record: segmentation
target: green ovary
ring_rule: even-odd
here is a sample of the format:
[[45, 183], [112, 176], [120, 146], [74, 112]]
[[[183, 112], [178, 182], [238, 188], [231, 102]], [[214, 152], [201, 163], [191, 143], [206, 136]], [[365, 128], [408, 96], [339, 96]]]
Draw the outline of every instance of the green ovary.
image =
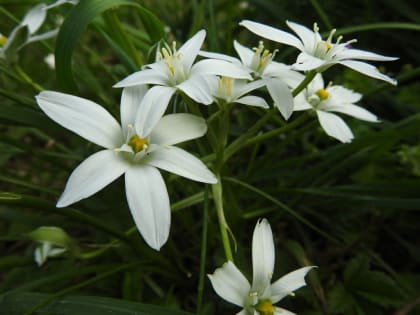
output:
[[255, 305], [255, 309], [259, 312], [260, 315], [273, 315], [275, 310], [275, 308], [272, 303], [271, 300], [267, 299], [263, 300], [260, 300], [256, 306]]

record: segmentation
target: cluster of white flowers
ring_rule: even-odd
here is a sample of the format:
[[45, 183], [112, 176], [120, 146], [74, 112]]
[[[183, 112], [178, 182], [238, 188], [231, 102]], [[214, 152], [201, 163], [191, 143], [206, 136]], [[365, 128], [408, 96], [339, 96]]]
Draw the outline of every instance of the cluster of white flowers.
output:
[[[354, 104], [363, 96], [341, 86], [325, 85], [321, 73], [335, 64], [340, 64], [371, 77], [396, 85], [396, 81], [378, 71], [374, 66], [357, 60], [387, 61], [397, 59], [351, 48], [352, 41], [341, 43], [341, 36], [333, 43], [334, 30], [326, 40], [322, 39], [316, 24], [313, 31], [299, 24], [286, 22], [298, 36], [252, 21], [243, 21], [239, 24], [256, 34], [270, 40], [297, 48], [300, 52], [294, 65], [287, 65], [274, 61], [276, 51], [271, 52], [265, 49], [262, 40], [255, 49], [246, 48], [235, 40], [233, 44], [240, 59], [222, 54], [201, 50], [206, 34], [204, 30], [199, 31], [178, 49], [176, 43], [159, 48], [154, 63], [148, 64], [113, 86], [122, 89], [120, 109], [120, 123], [100, 105], [81, 97], [53, 91], [43, 91], [36, 98], [39, 106], [51, 119], [82, 137], [104, 148], [86, 159], [73, 171], [56, 206], [65, 207], [94, 194], [124, 174], [126, 197], [134, 222], [147, 244], [158, 251], [168, 239], [171, 218], [169, 196], [163, 179], [158, 169], [165, 170], [192, 180], [212, 184], [217, 183], [217, 178], [198, 158], [174, 145], [204, 136], [207, 130], [206, 119], [188, 113], [164, 114], [174, 94], [179, 93], [197, 103], [208, 105], [215, 103], [222, 107], [231, 102], [269, 109], [269, 103], [263, 98], [249, 93], [261, 88], [266, 88], [275, 106], [285, 119], [289, 119], [294, 111], [313, 110], [326, 133], [342, 142], [350, 142], [353, 138], [352, 132], [342, 119], [333, 112], [346, 114], [365, 121], [378, 122], [377, 116]], [[215, 291], [226, 300], [243, 308], [239, 314], [268, 315], [293, 313], [272, 305], [305, 284], [304, 277], [312, 267], [305, 267], [290, 273], [271, 284], [271, 279], [274, 267], [274, 244], [270, 226], [265, 219], [258, 222], [254, 232], [252, 246], [253, 278], [252, 286], [230, 260], [209, 276]], [[26, 26], [30, 35], [26, 42], [49, 37], [54, 31], [31, 37], [45, 19], [45, 10], [68, 1], [58, 1], [52, 6], [39, 5], [29, 12], [15, 32]], [[37, 262], [41, 265], [47, 256], [60, 253], [51, 249], [50, 244], [46, 243], [36, 251]], [[13, 31], [0, 53], [4, 54], [14, 36]], [[311, 80], [302, 85], [310, 76]]]

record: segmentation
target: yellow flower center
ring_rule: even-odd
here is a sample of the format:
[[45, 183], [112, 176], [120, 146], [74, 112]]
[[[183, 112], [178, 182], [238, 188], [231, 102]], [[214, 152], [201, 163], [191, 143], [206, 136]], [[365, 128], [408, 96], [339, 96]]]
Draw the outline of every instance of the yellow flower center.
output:
[[132, 136], [128, 143], [128, 145], [130, 145], [135, 153], [137, 153], [145, 149], [147, 149], [148, 145], [148, 141], [146, 139], [142, 138], [137, 135], [133, 135], [135, 136]]
[[1, 47], [6, 43], [7, 39], [8, 38], [0, 34], [0, 47]]
[[263, 300], [259, 301], [255, 308], [260, 314], [261, 315], [273, 315], [275, 310], [275, 308], [272, 303], [271, 300], [267, 299], [265, 300]]
[[321, 101], [326, 100], [329, 96], [329, 92], [324, 89], [320, 89], [314, 93], [319, 97]]
[[275, 55], [277, 51], [276, 50], [272, 52], [271, 54], [269, 50], [264, 48], [264, 45], [262, 41], [260, 41], [258, 47], [252, 48], [255, 52], [251, 63], [251, 67], [253, 70], [261, 75], [267, 65], [271, 62]]

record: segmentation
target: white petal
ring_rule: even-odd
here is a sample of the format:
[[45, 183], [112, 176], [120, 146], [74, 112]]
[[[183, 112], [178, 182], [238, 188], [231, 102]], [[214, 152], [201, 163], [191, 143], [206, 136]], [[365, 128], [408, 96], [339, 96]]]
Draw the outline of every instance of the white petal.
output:
[[118, 88], [131, 86], [148, 84], [167, 85], [168, 79], [166, 73], [164, 72], [157, 71], [153, 69], [143, 69], [145, 70], [138, 71], [130, 75], [124, 79], [115, 84], [113, 87]]
[[126, 135], [127, 133], [127, 125], [134, 125], [137, 110], [138, 110], [146, 92], [147, 92], [147, 87], [144, 85], [139, 86], [127, 87], [123, 89], [121, 99], [120, 113], [121, 119], [121, 125], [123, 130], [123, 134]]
[[250, 291], [250, 287], [249, 283], [242, 273], [238, 269], [231, 261], [229, 261], [225, 263], [224, 262], [223, 266], [215, 270], [213, 274], [208, 276], [215, 291], [219, 296], [229, 302], [242, 307]]
[[195, 35], [182, 45], [178, 51], [181, 57], [181, 60], [185, 68], [186, 69], [190, 69], [196, 58], [204, 41], [206, 35], [206, 31], [204, 30], [199, 30]]
[[282, 79], [289, 87], [294, 88], [298, 86], [304, 79], [306, 77], [302, 73], [292, 70], [291, 71], [291, 67], [281, 63], [271, 61], [264, 70], [263, 75], [265, 77], [276, 77]]
[[225, 60], [226, 61], [238, 64], [241, 64], [240, 60], [238, 59], [224, 54], [211, 52], [201, 50], [199, 53], [199, 55], [206, 58], [215, 59]]
[[330, 97], [325, 101], [329, 104], [333, 105], [344, 104], [348, 104], [355, 103], [361, 100], [362, 96], [363, 95], [352, 90], [351, 90], [338, 85], [336, 86], [327, 87], [327, 91], [330, 95]]
[[252, 60], [255, 53], [254, 51], [242, 45], [238, 42], [235, 39], [234, 43], [234, 47], [242, 62], [242, 63], [248, 67], [251, 65]]
[[297, 111], [308, 110], [313, 108], [311, 104], [309, 103], [308, 102], [306, 96], [306, 91], [303, 91], [297, 95], [294, 99], [294, 109], [292, 110]]
[[142, 165], [130, 167], [126, 173], [125, 178], [126, 194], [131, 213], [139, 231], [148, 245], [156, 250], [160, 250], [161, 246], [167, 241], [169, 233], [171, 219], [169, 198], [165, 184], [159, 171], [153, 167]]
[[28, 27], [30, 34], [34, 33], [38, 30], [45, 20], [46, 16], [46, 6], [43, 2], [33, 8], [29, 11], [27, 13], [24, 17], [20, 25], [24, 25]]
[[145, 138], [148, 136], [157, 123], [161, 118], [166, 110], [170, 100], [176, 89], [172, 87], [160, 86], [154, 86], [146, 93], [137, 111], [135, 122], [135, 128], [136, 132], [140, 137]]
[[352, 104], [344, 104], [346, 105], [336, 106], [329, 106], [324, 109], [325, 110], [333, 112], [339, 112], [365, 121], [374, 122], [379, 122], [378, 117], [365, 109], [359, 106]]
[[121, 146], [124, 141], [120, 125], [103, 107], [89, 100], [68, 94], [51, 91], [42, 91], [36, 98], [39, 106], [51, 119], [84, 138], [92, 142], [109, 149]]
[[145, 164], [148, 164], [181, 176], [200, 182], [213, 184], [217, 182], [215, 175], [196, 157], [182, 149], [172, 146], [166, 146], [155, 150], [155, 151], [149, 153], [147, 157], [143, 160]]
[[296, 63], [292, 65], [293, 70], [304, 71], [308, 71], [313, 70], [325, 65], [326, 61], [324, 60], [311, 55], [305, 52], [301, 52], [298, 56]]
[[196, 76], [192, 76], [187, 80], [177, 85], [177, 88], [184, 92], [188, 96], [193, 100], [198, 103], [205, 104], [203, 105], [208, 105], [212, 103], [213, 99], [211, 95], [211, 90], [212, 90], [211, 86], [206, 78], [197, 74]]
[[268, 91], [273, 100], [275, 105], [279, 110], [282, 115], [287, 121], [293, 112], [293, 98], [292, 93], [288, 86], [284, 83], [282, 79], [276, 78], [271, 78], [266, 80], [266, 83]]
[[129, 164], [116, 153], [112, 150], [103, 150], [93, 154], [86, 159], [79, 165], [76, 168], [68, 179], [65, 189], [60, 198], [57, 204], [57, 207], [64, 207], [74, 203], [82, 199], [89, 197], [99, 191], [122, 175], [126, 170]]
[[57, 35], [59, 31], [58, 27], [57, 29], [52, 30], [44, 33], [29, 37], [26, 43], [25, 42], [25, 46], [26, 44], [38, 41], [42, 41], [43, 40], [48, 39]]
[[235, 92], [235, 98], [241, 97], [241, 96], [246, 94], [263, 86], [266, 85], [266, 81], [264, 80], [256, 80], [249, 83], [244, 83], [244, 81], [235, 80], [235, 84], [236, 83], [234, 94]]
[[391, 57], [382, 55], [367, 51], [356, 49], [345, 49], [335, 56], [339, 59], [360, 59], [364, 60], [383, 61], [393, 61], [398, 59], [400, 58], [395, 57]]
[[315, 33], [306, 27], [302, 25], [290, 21], [286, 21], [286, 24], [298, 35], [302, 42], [305, 48], [310, 51], [313, 51], [315, 47], [315, 39], [316, 33]]
[[252, 256], [253, 274], [252, 291], [258, 292], [259, 296], [264, 295], [264, 293], [270, 285], [270, 283], [274, 269], [275, 253], [273, 237], [270, 225], [266, 219], [263, 219], [257, 223], [253, 233], [252, 246]]
[[313, 268], [316, 266], [307, 266], [309, 267], [304, 267], [296, 270], [285, 275], [273, 283], [271, 287], [271, 292], [272, 296], [271, 298], [273, 303], [276, 303], [284, 297], [288, 295], [301, 287], [306, 285], [305, 278], [306, 274]]
[[351, 142], [354, 137], [350, 129], [344, 121], [338, 116], [334, 114], [317, 110], [316, 112], [320, 123], [325, 132], [330, 136], [337, 139], [343, 143], [347, 143]]
[[191, 70], [191, 75], [216, 75], [229, 77], [239, 79], [245, 79], [252, 80], [252, 76], [250, 75], [248, 70], [243, 67], [224, 60], [210, 59], [204, 59], [194, 64]]
[[394, 79], [386, 75], [381, 73], [376, 67], [366, 63], [358, 61], [350, 60], [343, 60], [345, 61], [341, 61], [337, 62], [339, 63], [350, 68], [367, 76], [385, 81], [393, 85], [397, 85], [397, 81]]
[[294, 313], [283, 308], [275, 307], [274, 315], [296, 315], [296, 313]]
[[300, 50], [304, 49], [303, 48], [301, 41], [296, 37], [291, 34], [269, 26], [260, 23], [247, 20], [244, 20], [238, 24], [243, 26], [252, 32], [260, 36], [268, 39], [274, 41], [295, 47]]
[[255, 96], [245, 96], [234, 101], [237, 103], [246, 105], [259, 107], [266, 108], [266, 109], [270, 107], [269, 106], [265, 100], [263, 98]]
[[207, 132], [207, 126], [205, 120], [199, 116], [183, 113], [176, 114], [172, 114], [164, 116], [162, 118], [153, 129], [150, 136], [150, 143], [161, 145], [172, 145], [189, 140], [201, 137]]

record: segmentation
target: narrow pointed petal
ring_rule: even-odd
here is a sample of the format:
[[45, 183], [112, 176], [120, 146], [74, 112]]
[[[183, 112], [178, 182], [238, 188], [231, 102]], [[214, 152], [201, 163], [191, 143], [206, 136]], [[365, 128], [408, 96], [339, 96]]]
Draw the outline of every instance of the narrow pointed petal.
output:
[[286, 120], [289, 119], [293, 112], [294, 103], [293, 102], [293, 97], [291, 91], [285, 83], [281, 79], [275, 78], [271, 78], [266, 80], [267, 89], [274, 102], [274, 104], [279, 110], [282, 115]]
[[255, 96], [246, 96], [236, 100], [235, 103], [243, 104], [246, 105], [259, 107], [267, 109], [269, 106], [265, 100], [263, 98]]
[[148, 136], [157, 123], [161, 118], [166, 110], [170, 100], [176, 89], [172, 87], [160, 86], [154, 86], [145, 94], [143, 100], [138, 108], [135, 120], [135, 128], [136, 132], [140, 137], [145, 138]]
[[242, 45], [238, 42], [235, 39], [234, 43], [234, 47], [241, 60], [243, 64], [249, 67], [251, 64], [253, 57], [255, 53], [254, 51]]
[[361, 100], [362, 96], [362, 94], [356, 92], [341, 86], [329, 86], [331, 87], [327, 87], [327, 91], [330, 95], [330, 97], [327, 101], [328, 105], [350, 104], [355, 103], [356, 103]]
[[[250, 92], [266, 85], [266, 80], [256, 80], [249, 83], [245, 83], [241, 82], [240, 86], [239, 83], [235, 89], [235, 97], [240, 97]], [[240, 82], [238, 81], [234, 81], [238, 83]]]
[[199, 56], [212, 59], [216, 59], [223, 60], [234, 63], [239, 64], [241, 63], [239, 59], [223, 54], [219, 53], [210, 52], [201, 50], [199, 53]]
[[260, 296], [263, 295], [270, 283], [274, 268], [275, 254], [273, 237], [270, 225], [266, 219], [263, 219], [258, 222], [254, 230], [252, 242], [252, 256], [253, 274], [252, 291], [258, 292]]
[[244, 20], [238, 24], [243, 26], [252, 32], [259, 36], [266, 38], [270, 40], [288, 45], [295, 47], [300, 50], [302, 50], [303, 46], [301, 42], [298, 38], [291, 34], [269, 26], [260, 23], [247, 20]]
[[337, 139], [343, 143], [347, 143], [351, 142], [354, 137], [352, 132], [345, 122], [338, 116], [334, 114], [317, 110], [316, 112], [320, 123], [325, 132], [330, 136]]
[[239, 79], [245, 79], [252, 80], [252, 76], [249, 74], [249, 70], [243, 67], [224, 60], [210, 59], [204, 59], [194, 64], [191, 70], [191, 75], [216, 75], [229, 77]]
[[191, 154], [182, 149], [172, 146], [165, 146], [150, 152], [147, 157], [143, 160], [145, 164], [151, 165], [167, 171], [196, 181], [213, 184], [217, 182], [215, 175], [207, 168], [203, 162]]
[[286, 21], [286, 23], [298, 36], [301, 40], [306, 49], [312, 51], [315, 47], [315, 38], [316, 34], [312, 31], [306, 27], [302, 25], [290, 21]]
[[45, 20], [46, 16], [46, 5], [42, 3], [33, 8], [29, 11], [27, 13], [24, 17], [20, 24], [20, 25], [24, 25], [28, 27], [30, 34], [34, 33], [38, 30]]
[[162, 117], [153, 129], [150, 136], [150, 143], [161, 145], [172, 145], [189, 140], [201, 137], [207, 132], [207, 126], [205, 120], [199, 116], [183, 113], [179, 113], [177, 114], [171, 114]]
[[138, 85], [153, 84], [162, 85], [166, 85], [168, 80], [164, 72], [155, 71], [154, 69], [145, 69], [140, 71], [135, 72], [124, 79], [115, 84], [113, 87], [116, 88], [126, 87]]
[[313, 56], [305, 52], [303, 52], [298, 55], [296, 63], [292, 65], [293, 70], [304, 71], [308, 71], [313, 70], [325, 65], [326, 61]]
[[123, 142], [123, 137], [120, 125], [103, 107], [89, 100], [68, 94], [51, 91], [42, 91], [36, 98], [38, 104], [45, 114], [59, 124], [86, 139], [101, 146], [109, 149], [121, 146]]
[[274, 315], [296, 315], [296, 313], [294, 313], [283, 308], [275, 307]]
[[127, 125], [134, 125], [136, 113], [147, 91], [147, 87], [144, 85], [139, 86], [127, 87], [123, 89], [121, 99], [120, 113], [121, 119], [121, 125], [123, 130], [123, 134], [126, 135], [127, 133]]
[[181, 57], [182, 62], [184, 66], [186, 69], [190, 69], [196, 58], [199, 52], [204, 41], [206, 35], [206, 31], [204, 30], [199, 30], [195, 35], [182, 45], [178, 51]]
[[371, 52], [357, 49], [345, 49], [339, 53], [336, 57], [338, 58], [336, 59], [360, 59], [364, 60], [381, 61], [392, 61], [400, 59], [397, 57], [392, 57], [386, 56]]
[[301, 287], [306, 285], [305, 277], [308, 272], [316, 266], [307, 266], [309, 267], [304, 267], [296, 270], [287, 274], [276, 281], [271, 285], [272, 303], [276, 303], [286, 296], [290, 294]]
[[136, 225], [139, 231], [148, 245], [155, 250], [159, 250], [167, 241], [170, 229], [170, 216], [171, 218], [169, 198], [165, 184], [159, 171], [153, 167], [143, 165], [130, 167], [127, 171], [125, 177], [126, 195], [130, 210]]
[[337, 112], [345, 114], [365, 121], [374, 122], [379, 122], [378, 117], [365, 109], [359, 106], [352, 104], [344, 104], [346, 105], [336, 106], [329, 106], [324, 109], [325, 110], [333, 112]]
[[59, 31], [58, 27], [57, 29], [52, 30], [44, 33], [33, 36], [30, 37], [25, 44], [26, 46], [26, 44], [34, 42], [39, 41], [45, 40], [53, 37], [57, 35]]
[[189, 78], [189, 79], [177, 85], [177, 88], [181, 90], [193, 100], [198, 103], [206, 105], [210, 105], [213, 101], [211, 94], [211, 86], [204, 76], [196, 75]]
[[230, 260], [229, 262], [224, 263], [222, 267], [216, 269], [214, 273], [208, 276], [215, 292], [223, 299], [238, 306], [243, 307], [246, 298], [249, 294], [250, 290], [250, 284], [244, 276], [234, 264]]
[[366, 63], [358, 61], [350, 60], [343, 60], [345, 61], [341, 61], [337, 62], [339, 63], [350, 68], [367, 76], [381, 80], [385, 81], [393, 85], [397, 85], [397, 80], [394, 79], [386, 75], [381, 73], [376, 67]]
[[57, 204], [57, 207], [65, 207], [78, 201], [91, 196], [115, 180], [125, 172], [129, 164], [116, 153], [112, 150], [102, 150], [90, 156], [79, 165], [76, 168], [68, 179], [65, 189], [60, 198]]

